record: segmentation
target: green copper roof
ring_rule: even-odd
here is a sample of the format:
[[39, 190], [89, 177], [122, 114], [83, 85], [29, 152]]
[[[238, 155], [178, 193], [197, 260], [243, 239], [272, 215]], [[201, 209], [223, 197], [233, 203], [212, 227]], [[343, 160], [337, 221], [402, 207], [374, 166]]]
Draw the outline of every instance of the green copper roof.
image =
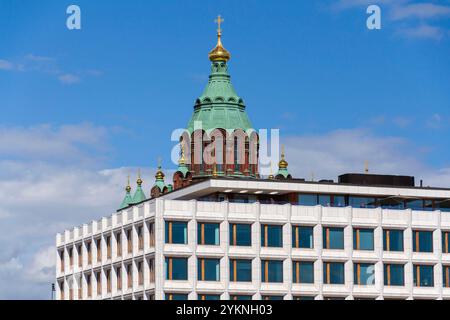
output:
[[208, 131], [216, 128], [220, 128], [228, 130], [241, 129], [245, 131], [253, 128], [245, 111], [244, 101], [237, 94], [231, 82], [227, 69], [227, 65], [225, 61], [214, 61], [211, 66], [211, 73], [209, 77], [209, 81], [201, 96], [196, 101], [194, 108], [194, 112], [188, 125], [187, 130], [191, 133], [197, 128], [195, 122], [201, 120], [201, 129]]
[[126, 194], [119, 208], [119, 210], [128, 207], [133, 202], [132, 199], [130, 192], [131, 188], [130, 190], [129, 187], [127, 187]]
[[133, 197], [132, 202], [133, 204], [141, 202], [147, 199], [143, 191], [141, 186], [142, 182], [139, 177], [138, 181], [138, 185], [135, 193]]
[[186, 176], [189, 171], [189, 170], [186, 164], [182, 163], [180, 163], [177, 169], [177, 172], [181, 172], [183, 176], [183, 178], [186, 178]]
[[278, 175], [282, 175], [285, 178], [287, 179], [290, 175], [287, 169], [288, 168], [280, 168], [277, 173], [277, 177]]

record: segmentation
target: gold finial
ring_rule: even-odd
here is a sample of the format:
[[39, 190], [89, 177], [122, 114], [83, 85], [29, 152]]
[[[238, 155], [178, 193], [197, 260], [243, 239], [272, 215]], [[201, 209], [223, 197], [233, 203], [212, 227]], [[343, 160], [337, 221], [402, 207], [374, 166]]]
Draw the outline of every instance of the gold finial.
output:
[[284, 145], [282, 145], [281, 158], [281, 160], [279, 162], [279, 168], [282, 169], [286, 169], [288, 167], [288, 163], [285, 159], [285, 152]]
[[221, 40], [222, 31], [221, 27], [221, 23], [225, 20], [219, 15], [215, 22], [216, 23], [218, 24], [217, 35], [218, 38], [216, 47], [212, 50], [210, 51], [209, 55], [209, 59], [212, 61], [228, 61], [231, 57], [230, 53], [223, 47]]
[[138, 171], [138, 175], [137, 184], [139, 186], [141, 186], [143, 182], [141, 178], [141, 170], [139, 167]]
[[127, 180], [127, 185], [125, 189], [127, 193], [131, 192], [130, 179], [130, 175], [128, 175]]
[[158, 169], [155, 175], [156, 180], [163, 180], [165, 175], [164, 174], [161, 169], [161, 159], [159, 156], [158, 161]]

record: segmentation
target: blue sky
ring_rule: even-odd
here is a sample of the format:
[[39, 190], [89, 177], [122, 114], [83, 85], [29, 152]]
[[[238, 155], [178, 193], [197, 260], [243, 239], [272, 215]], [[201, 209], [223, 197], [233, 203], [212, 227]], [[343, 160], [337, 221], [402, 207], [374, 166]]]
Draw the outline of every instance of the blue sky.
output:
[[[53, 245], [55, 232], [111, 213], [120, 202], [126, 175], [142, 167], [148, 190], [158, 157], [162, 157], [167, 170], [175, 168], [169, 161], [173, 142], [169, 141], [172, 129], [185, 127], [193, 111], [193, 103], [206, 84], [209, 68], [207, 54], [216, 42], [214, 18], [220, 13], [224, 18], [223, 31], [224, 46], [232, 53], [229, 70], [237, 93], [245, 99], [249, 116], [255, 128], [280, 128], [281, 139], [286, 143], [288, 160], [294, 176], [334, 178], [345, 171], [361, 171], [367, 159], [373, 172], [410, 174], [424, 179], [426, 184], [450, 186], [450, 1], [375, 0], [297, 1], [137, 1], [48, 1], [2, 0], [0, 4], [0, 189], [0, 240], [7, 249], [0, 253], [0, 278], [11, 282], [9, 289], [0, 289], [0, 298], [48, 298], [48, 285], [53, 276]], [[367, 4], [379, 4], [382, 11], [382, 30], [371, 31], [366, 28]], [[82, 30], [69, 31], [66, 27], [66, 9], [72, 3], [81, 7]]]

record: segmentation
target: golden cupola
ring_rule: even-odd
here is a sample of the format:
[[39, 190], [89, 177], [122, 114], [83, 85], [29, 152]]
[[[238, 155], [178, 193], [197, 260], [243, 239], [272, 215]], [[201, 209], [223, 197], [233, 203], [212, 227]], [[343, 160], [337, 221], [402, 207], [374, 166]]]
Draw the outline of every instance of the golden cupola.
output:
[[217, 39], [217, 44], [214, 49], [212, 49], [209, 53], [209, 59], [212, 61], [226, 61], [230, 60], [231, 56], [231, 55], [223, 46], [221, 40], [221, 23], [225, 21], [220, 17], [220, 14], [217, 19], [215, 21], [218, 25], [217, 33], [218, 41]]

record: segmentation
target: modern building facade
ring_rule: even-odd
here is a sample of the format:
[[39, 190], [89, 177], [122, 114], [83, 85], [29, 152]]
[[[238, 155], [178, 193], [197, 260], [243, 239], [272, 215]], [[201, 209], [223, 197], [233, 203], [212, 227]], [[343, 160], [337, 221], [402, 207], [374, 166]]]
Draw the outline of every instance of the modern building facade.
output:
[[[450, 189], [415, 186], [414, 177], [362, 174], [348, 174], [340, 176], [338, 181], [308, 181], [292, 178], [283, 151], [276, 175], [264, 178], [259, 174], [258, 161], [259, 137], [250, 124], [243, 101], [234, 91], [226, 67], [231, 54], [222, 47], [220, 25], [217, 46], [210, 52], [211, 74], [206, 90], [195, 102], [193, 116], [180, 140], [182, 147], [178, 169], [174, 175], [172, 184], [166, 184], [164, 173], [159, 169], [148, 200], [142, 188], [143, 181], [139, 178], [134, 196], [128, 183], [125, 196], [117, 213], [56, 235], [56, 299], [197, 299], [201, 300], [224, 299], [248, 300], [271, 299], [298, 300], [317, 299], [450, 299]], [[219, 141], [215, 133], [223, 133], [222, 151], [210, 153], [209, 159], [196, 159], [196, 153]], [[235, 142], [235, 147], [229, 148], [227, 141]], [[198, 120], [203, 124], [200, 129], [195, 127]]]

